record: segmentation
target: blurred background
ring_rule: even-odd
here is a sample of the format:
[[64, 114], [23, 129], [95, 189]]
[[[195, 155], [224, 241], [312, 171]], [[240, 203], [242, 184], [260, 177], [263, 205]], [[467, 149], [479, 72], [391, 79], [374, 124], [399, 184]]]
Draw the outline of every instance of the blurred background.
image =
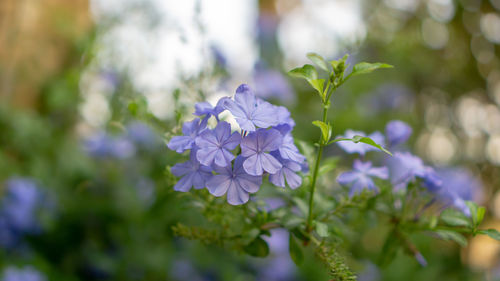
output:
[[[173, 1], [151, 0], [1, 0], [0, 8], [0, 279], [6, 280], [329, 280], [322, 266], [312, 258], [298, 269], [289, 258], [286, 231], [276, 230], [270, 239], [271, 255], [265, 259], [250, 258], [221, 248], [174, 237], [170, 228], [180, 221], [199, 223], [204, 219], [185, 202], [188, 195], [172, 192], [172, 178], [165, 174], [165, 168], [183, 158], [166, 148], [164, 141], [180, 131], [179, 124], [192, 118], [193, 104], [204, 99], [214, 103], [222, 96], [232, 95], [239, 84], [249, 83], [260, 96], [288, 107], [297, 124], [295, 135], [299, 140], [316, 141], [318, 131], [309, 124], [317, 118], [319, 106], [316, 95], [303, 82], [289, 79], [286, 74], [288, 70], [307, 62], [306, 53], [314, 51], [329, 59], [337, 59], [347, 53], [351, 64], [362, 61], [391, 63], [395, 68], [350, 81], [333, 97], [331, 115], [336, 136], [349, 128], [367, 132], [382, 131], [388, 121], [395, 119], [406, 121], [415, 129], [408, 147], [430, 164], [449, 171], [454, 185], [472, 189], [471, 198], [489, 209], [483, 226], [500, 229], [500, 0], [239, 0], [195, 0]], [[366, 222], [364, 228], [347, 239], [346, 247], [362, 280], [500, 280], [500, 244], [487, 237], [474, 237], [465, 249], [424, 236], [415, 238], [429, 264], [423, 268], [402, 252], [387, 268], [376, 267], [373, 257], [380, 252], [385, 232]], [[337, 147], [329, 147], [327, 154], [345, 156]], [[334, 172], [325, 186], [335, 190]]]

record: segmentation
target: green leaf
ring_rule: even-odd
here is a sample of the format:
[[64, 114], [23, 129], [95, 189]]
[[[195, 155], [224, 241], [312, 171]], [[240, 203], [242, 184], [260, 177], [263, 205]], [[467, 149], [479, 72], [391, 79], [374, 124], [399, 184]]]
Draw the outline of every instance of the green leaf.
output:
[[318, 120], [314, 121], [313, 120], [312, 124], [320, 128], [322, 133], [322, 138], [324, 143], [327, 143], [331, 137], [332, 132], [331, 127], [330, 125]]
[[289, 71], [289, 75], [296, 77], [301, 78], [308, 80], [313, 80], [318, 78], [318, 75], [316, 70], [312, 65], [306, 64], [303, 66], [298, 68], [292, 69], [293, 70]]
[[294, 214], [289, 214], [283, 217], [283, 221], [282, 223], [285, 228], [290, 229], [297, 227], [299, 225], [304, 222], [304, 219]]
[[357, 143], [361, 142], [375, 147], [384, 152], [392, 156], [392, 153], [380, 145], [376, 143], [371, 139], [367, 137], [359, 136], [361, 135], [357, 135], [352, 138], [339, 138], [332, 141], [330, 143], [334, 142], [343, 141], [351, 141]]
[[441, 220], [448, 225], [453, 226], [460, 226], [471, 227], [472, 225], [470, 219], [463, 214], [462, 212], [449, 208], [442, 212], [442, 213], [440, 217]]
[[457, 242], [457, 243], [463, 247], [465, 247], [467, 244], [467, 239], [462, 235], [456, 232], [448, 230], [438, 230], [434, 232], [441, 238], [445, 240], [449, 240]]
[[304, 256], [303, 255], [302, 250], [297, 242], [291, 233], [290, 232], [289, 239], [289, 250], [291, 258], [297, 266], [300, 266], [303, 261]]
[[334, 60], [330, 61], [330, 63], [336, 75], [339, 75], [344, 72], [345, 68], [346, 68], [345, 63], [347, 59], [350, 56], [347, 54], [342, 57], [342, 58], [338, 60]]
[[397, 235], [395, 230], [393, 230], [388, 235], [382, 248], [381, 254], [378, 262], [380, 266], [384, 267], [390, 264], [395, 257], [399, 248], [400, 244], [400, 240]]
[[308, 206], [306, 202], [302, 199], [297, 197], [294, 197], [293, 200], [294, 202], [297, 206], [301, 212], [305, 217], [308, 213]]
[[467, 201], [465, 202], [468, 207], [470, 211], [472, 221], [473, 225], [473, 226], [477, 227], [478, 225], [478, 208], [477, 204], [471, 201]]
[[327, 64], [323, 57], [318, 54], [311, 52], [307, 54], [307, 57], [314, 63], [322, 69], [326, 71], [329, 71]]
[[348, 76], [352, 76], [369, 73], [377, 69], [386, 68], [392, 68], [393, 66], [388, 64], [380, 63], [372, 63], [362, 62], [355, 65], [350, 75]]
[[308, 83], [316, 90], [322, 99], [326, 98], [325, 97], [324, 90], [324, 84], [325, 80], [323, 79], [307, 79]]
[[478, 232], [479, 234], [483, 234], [487, 235], [492, 238], [500, 241], [500, 232], [495, 229], [489, 229], [485, 230], [479, 230]]
[[267, 243], [262, 238], [258, 237], [255, 239], [249, 244], [244, 247], [244, 251], [248, 254], [255, 257], [266, 257], [269, 253], [269, 247]]
[[328, 237], [329, 235], [328, 229], [328, 225], [324, 223], [316, 221], [316, 231], [319, 236], [323, 238]]
[[486, 209], [483, 207], [479, 207], [477, 211], [477, 220], [478, 226], [483, 221]]

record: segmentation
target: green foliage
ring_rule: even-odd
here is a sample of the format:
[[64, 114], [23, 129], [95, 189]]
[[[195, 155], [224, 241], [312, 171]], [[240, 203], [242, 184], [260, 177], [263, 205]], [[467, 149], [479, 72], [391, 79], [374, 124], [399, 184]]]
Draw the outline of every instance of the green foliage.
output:
[[297, 266], [299, 266], [302, 264], [304, 257], [302, 250], [300, 246], [294, 237], [292, 233], [290, 233], [289, 236], [289, 250], [291, 259], [292, 259]]
[[316, 247], [315, 250], [316, 256], [328, 267], [329, 273], [333, 280], [342, 281], [352, 281], [357, 280], [356, 276], [352, 272], [346, 264], [344, 259], [338, 252], [334, 246], [323, 243]]
[[481, 234], [487, 235], [492, 238], [496, 240], [500, 241], [500, 232], [495, 229], [489, 229], [485, 230], [479, 230], [478, 233]]
[[328, 143], [332, 135], [332, 128], [330, 124], [322, 122], [323, 121], [315, 120], [317, 121], [313, 121], [312, 124], [320, 128], [321, 130], [322, 135], [322, 139], [323, 143]]
[[269, 255], [269, 247], [266, 241], [259, 237], [258, 237], [249, 244], [244, 247], [244, 251], [248, 254], [255, 257], [261, 257], [261, 258], [265, 257]]
[[375, 70], [385, 68], [392, 68], [393, 66], [388, 64], [382, 63], [372, 63], [362, 62], [355, 65], [354, 66], [352, 72], [348, 75], [351, 76], [355, 76], [357, 75], [370, 73], [374, 71]]
[[435, 233], [441, 238], [445, 240], [450, 240], [456, 242], [463, 247], [465, 247], [467, 244], [467, 239], [462, 235], [454, 231], [450, 230], [436, 230]]
[[314, 63], [318, 66], [325, 71], [329, 71], [328, 66], [324, 58], [318, 54], [311, 52], [307, 54], [307, 57]]
[[461, 212], [457, 210], [450, 208], [448, 209], [447, 209], [441, 213], [440, 218], [444, 223], [450, 226], [459, 226], [468, 227], [468, 228], [472, 227], [472, 223], [470, 219]]

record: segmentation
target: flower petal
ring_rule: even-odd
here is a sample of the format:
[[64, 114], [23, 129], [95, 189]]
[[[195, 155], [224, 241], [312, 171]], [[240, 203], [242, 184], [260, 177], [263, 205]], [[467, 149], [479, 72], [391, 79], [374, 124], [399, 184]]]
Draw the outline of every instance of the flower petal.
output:
[[240, 188], [233, 182], [229, 187], [229, 188], [227, 192], [227, 200], [229, 204], [234, 205], [240, 205], [245, 203], [248, 202], [249, 198], [249, 193], [247, 193], [244, 189]]
[[243, 167], [246, 172], [251, 175], [258, 176], [262, 175], [263, 171], [261, 161], [260, 154], [255, 154], [247, 158], [243, 163]]
[[269, 173], [269, 174], [273, 174], [280, 170], [282, 168], [282, 164], [275, 158], [271, 155], [266, 153], [262, 153], [260, 158], [261, 160], [262, 165], [262, 169]]
[[206, 182], [206, 185], [210, 193], [215, 196], [219, 197], [225, 194], [227, 191], [232, 182], [231, 178], [229, 176], [225, 175], [215, 175], [211, 177], [211, 179]]

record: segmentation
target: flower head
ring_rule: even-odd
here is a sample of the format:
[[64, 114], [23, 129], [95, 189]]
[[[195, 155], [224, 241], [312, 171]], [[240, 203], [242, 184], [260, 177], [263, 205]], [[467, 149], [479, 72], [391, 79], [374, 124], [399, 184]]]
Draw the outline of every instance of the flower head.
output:
[[190, 156], [190, 160], [186, 162], [174, 165], [171, 170], [174, 175], [179, 177], [183, 176], [176, 184], [173, 189], [177, 191], [187, 192], [193, 187], [196, 189], [201, 189], [205, 187], [207, 181], [212, 175], [210, 167], [202, 165], [200, 163], [196, 158], [196, 149], [192, 149]]
[[281, 187], [285, 187], [285, 180], [290, 188], [295, 189], [299, 187], [302, 183], [302, 178], [295, 173], [301, 171], [302, 168], [300, 164], [294, 161], [285, 159], [281, 157], [279, 151], [274, 151], [270, 153], [283, 165], [276, 173], [269, 176], [269, 181], [275, 185]]
[[397, 120], [393, 120], [386, 125], [386, 127], [385, 131], [387, 136], [388, 142], [390, 146], [393, 146], [406, 142], [412, 133], [412, 129], [409, 125], [402, 121]]
[[278, 120], [276, 116], [274, 107], [270, 104], [256, 97], [248, 85], [242, 84], [237, 89], [234, 97], [234, 101], [229, 99], [224, 100], [223, 104], [224, 108], [230, 111], [240, 126], [242, 130], [249, 131], [255, 131], [256, 127], [267, 128], [278, 124]]
[[405, 188], [409, 183], [413, 181], [417, 178], [420, 178], [424, 180], [424, 182], [432, 183], [438, 186], [439, 182], [435, 176], [434, 171], [431, 167], [425, 166], [422, 160], [418, 157], [408, 152], [396, 152], [393, 157], [389, 161], [389, 166], [391, 181], [393, 185], [395, 190], [399, 190]]
[[183, 136], [174, 136], [167, 145], [169, 149], [176, 151], [176, 152], [181, 153], [188, 149], [192, 149], [195, 143], [196, 137], [206, 129], [206, 122], [200, 122], [200, 118], [197, 118], [192, 121], [184, 123], [182, 128]]
[[241, 141], [241, 154], [243, 157], [247, 157], [243, 164], [244, 169], [248, 174], [257, 176], [262, 175], [264, 171], [273, 174], [279, 171], [282, 165], [275, 157], [267, 152], [273, 151], [278, 149], [282, 142], [282, 137], [279, 131], [275, 129], [259, 129], [256, 131], [251, 133]]
[[378, 191], [378, 189], [373, 182], [372, 177], [376, 177], [382, 179], [388, 179], [389, 173], [387, 167], [372, 167], [372, 162], [363, 162], [359, 160], [355, 160], [352, 171], [345, 172], [339, 175], [337, 179], [338, 183], [345, 186], [349, 186], [350, 188], [349, 196], [352, 196], [356, 193], [358, 193], [365, 189]]
[[[374, 151], [379, 150], [375, 147], [361, 142], [357, 143], [346, 141], [341, 141], [337, 143], [342, 149], [348, 153], [358, 153], [361, 155], [365, 155], [369, 151]], [[377, 131], [367, 136], [372, 139], [375, 143], [380, 144], [384, 144], [384, 137], [381, 133]], [[365, 137], [367, 135], [363, 132], [359, 131], [347, 130], [341, 138], [352, 138], [357, 135]]]
[[262, 183], [262, 177], [260, 176], [249, 175], [243, 167], [244, 158], [242, 156], [238, 156], [235, 160], [233, 169], [230, 165], [226, 167], [215, 167], [215, 172], [219, 173], [213, 176], [207, 183], [207, 187], [210, 193], [215, 196], [222, 196], [227, 193], [227, 202], [232, 205], [239, 205], [248, 202], [249, 198], [249, 193], [256, 193]]
[[206, 130], [197, 137], [195, 142], [198, 148], [197, 153], [197, 158], [200, 163], [207, 166], [211, 166], [213, 164], [222, 167], [228, 166], [235, 157], [230, 151], [236, 148], [239, 144], [241, 140], [241, 135], [237, 132], [231, 133], [231, 127], [229, 123], [223, 121], [218, 123], [214, 130]]

